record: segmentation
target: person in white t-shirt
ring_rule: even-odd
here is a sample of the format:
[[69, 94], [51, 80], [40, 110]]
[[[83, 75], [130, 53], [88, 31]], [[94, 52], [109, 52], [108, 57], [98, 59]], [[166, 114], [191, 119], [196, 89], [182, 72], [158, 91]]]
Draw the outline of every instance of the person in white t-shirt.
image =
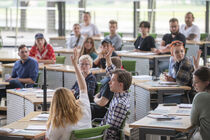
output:
[[194, 16], [192, 12], [188, 12], [187, 14], [186, 12], [185, 19], [185, 23], [187, 24], [182, 24], [180, 28], [180, 32], [185, 35], [185, 36], [187, 40], [200, 41], [200, 28], [199, 30], [198, 26], [193, 24], [194, 18]]
[[100, 37], [100, 33], [97, 27], [95, 26], [97, 25], [92, 24], [91, 21], [91, 17], [90, 12], [84, 12], [83, 15], [83, 23], [80, 24], [81, 28], [81, 34], [86, 37]]
[[67, 48], [71, 49], [69, 48], [76, 48], [74, 47], [81, 48], [82, 47], [84, 40], [84, 36], [82, 36], [80, 32], [80, 28], [81, 28], [79, 24], [74, 24], [73, 26], [73, 30], [74, 34], [73, 35], [69, 35], [71, 36], [67, 39], [67, 44], [66, 42]]
[[78, 58], [77, 50], [75, 47], [74, 51], [74, 55], [72, 56], [71, 57], [73, 66], [74, 66], [77, 79], [80, 90], [80, 96], [79, 100], [76, 100], [73, 94], [69, 89], [65, 88], [60, 88], [56, 89], [56, 90], [53, 97], [50, 109], [50, 113], [47, 125], [46, 139], [49, 140], [69, 140], [71, 135], [72, 130], [90, 128], [92, 127], [91, 122], [91, 116], [90, 103], [88, 97], [87, 90], [87, 86], [84, 77], [81, 72], [77, 64]]

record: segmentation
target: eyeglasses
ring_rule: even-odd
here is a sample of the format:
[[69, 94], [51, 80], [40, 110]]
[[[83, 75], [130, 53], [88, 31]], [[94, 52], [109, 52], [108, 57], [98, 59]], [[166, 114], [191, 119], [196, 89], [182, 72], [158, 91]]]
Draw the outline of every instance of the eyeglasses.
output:
[[83, 66], [87, 66], [91, 64], [86, 63], [81, 63], [78, 65]]
[[28, 51], [20, 51], [21, 54], [28, 53]]

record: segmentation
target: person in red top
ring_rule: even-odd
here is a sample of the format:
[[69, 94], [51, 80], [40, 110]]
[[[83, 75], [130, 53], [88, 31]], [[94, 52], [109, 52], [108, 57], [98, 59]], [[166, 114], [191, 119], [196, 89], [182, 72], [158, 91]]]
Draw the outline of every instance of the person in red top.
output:
[[50, 64], [54, 64], [56, 61], [56, 59], [54, 51], [52, 46], [46, 42], [46, 41], [43, 34], [41, 33], [37, 33], [35, 36], [35, 42], [34, 46], [31, 47], [33, 48], [31, 48], [29, 56], [33, 57], [40, 63]]

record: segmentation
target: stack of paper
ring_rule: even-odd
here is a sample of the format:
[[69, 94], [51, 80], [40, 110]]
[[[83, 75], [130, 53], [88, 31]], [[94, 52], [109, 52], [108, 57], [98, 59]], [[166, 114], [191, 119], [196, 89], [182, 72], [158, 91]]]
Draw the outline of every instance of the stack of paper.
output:
[[152, 80], [152, 76], [146, 75], [139, 75], [137, 76], [131, 76], [135, 79], [142, 80]]
[[46, 125], [28, 125], [28, 127], [24, 129], [27, 130], [33, 130], [42, 131], [46, 131]]
[[0, 133], [10, 133], [15, 129], [8, 128], [0, 128]]
[[42, 114], [38, 115], [30, 120], [34, 121], [47, 121], [49, 116], [49, 114]]
[[181, 118], [176, 116], [162, 115], [157, 115], [149, 114], [148, 117], [159, 120], [170, 120], [179, 119]]
[[192, 108], [192, 104], [181, 104], [177, 106], [181, 107], [179, 108]]

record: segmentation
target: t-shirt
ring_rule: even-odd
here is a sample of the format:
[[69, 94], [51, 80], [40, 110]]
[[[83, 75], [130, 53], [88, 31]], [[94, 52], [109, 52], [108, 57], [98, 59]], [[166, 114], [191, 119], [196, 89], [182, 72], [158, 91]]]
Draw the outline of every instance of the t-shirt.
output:
[[111, 37], [110, 35], [107, 36], [103, 39], [107, 39], [111, 40], [112, 44], [112, 45], [115, 49], [116, 51], [120, 51], [122, 46], [122, 40], [120, 35], [119, 34], [115, 34], [115, 35]]
[[155, 48], [155, 41], [153, 37], [149, 36], [148, 36], [144, 38], [143, 39], [140, 35], [134, 43], [135, 49], [137, 49], [143, 51], [151, 51], [151, 48]]
[[81, 35], [79, 40], [77, 44], [78, 37], [77, 37], [74, 35], [70, 36], [67, 40], [67, 44], [66, 42], [67, 48], [71, 49], [69, 48], [74, 48], [76, 44], [76, 48], [78, 46], [82, 47], [84, 40], [84, 36]]
[[187, 24], [182, 24], [180, 28], [180, 33], [184, 34], [185, 37], [188, 38], [190, 34], [194, 34], [197, 36], [192, 40], [196, 41], [200, 41], [200, 31], [197, 25], [192, 24], [192, 26], [187, 28], [188, 29], [185, 29], [186, 25]]
[[[80, 99], [79, 99], [81, 104], [83, 116], [82, 115], [81, 121], [80, 119], [76, 125], [66, 124], [65, 127], [60, 126], [60, 127], [52, 129], [52, 126], [47, 130], [46, 135], [49, 140], [69, 140], [71, 135], [71, 132], [74, 130], [90, 128], [92, 128], [91, 115], [90, 104], [87, 93], [82, 93], [80, 90]], [[70, 115], [69, 117], [71, 117]]]
[[210, 102], [210, 92], [199, 92], [201, 93], [197, 93], [195, 97], [194, 96], [193, 105], [191, 111], [191, 121], [192, 125], [195, 125], [200, 127], [200, 133], [201, 135], [203, 140], [209, 140], [210, 136], [210, 108], [209, 110]]
[[80, 24], [81, 28], [81, 34], [83, 35], [87, 34], [89, 38], [90, 37], [95, 36], [95, 35], [99, 35], [100, 33], [97, 27], [95, 27], [97, 26], [93, 24], [89, 24], [88, 26], [83, 25], [85, 24], [83, 23]]
[[184, 43], [184, 47], [186, 43], [186, 39], [184, 35], [180, 33], [178, 33], [173, 39], [172, 34], [165, 34], [162, 39], [164, 42], [165, 40], [165, 45], [167, 45], [171, 43], [176, 40], [182, 41]]

